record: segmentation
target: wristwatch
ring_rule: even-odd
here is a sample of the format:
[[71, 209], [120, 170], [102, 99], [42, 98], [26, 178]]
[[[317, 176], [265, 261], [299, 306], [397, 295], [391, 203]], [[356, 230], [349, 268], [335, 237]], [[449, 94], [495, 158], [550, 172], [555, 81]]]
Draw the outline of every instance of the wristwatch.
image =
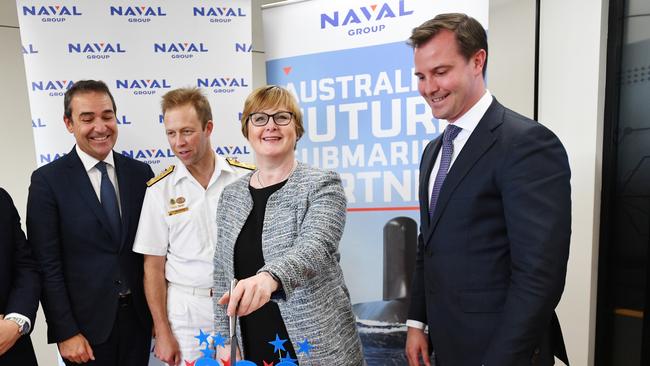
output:
[[6, 320], [12, 321], [16, 323], [19, 327], [19, 332], [22, 336], [28, 333], [30, 328], [28, 323], [27, 323], [25, 319], [13, 316], [9, 316], [4, 318]]

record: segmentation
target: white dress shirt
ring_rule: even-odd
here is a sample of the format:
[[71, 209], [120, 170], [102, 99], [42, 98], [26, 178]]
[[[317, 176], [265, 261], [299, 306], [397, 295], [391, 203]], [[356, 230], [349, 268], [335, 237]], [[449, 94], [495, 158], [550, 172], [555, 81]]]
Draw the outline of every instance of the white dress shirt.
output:
[[[80, 149], [76, 144], [75, 149], [87, 173], [99, 201], [101, 202], [100, 194], [101, 182], [101, 173], [95, 165], [100, 161]], [[106, 163], [108, 177], [113, 185], [114, 186], [119, 208], [121, 214], [121, 205], [119, 191], [119, 187], [116, 175], [113, 153], [111, 151], [103, 161]]]

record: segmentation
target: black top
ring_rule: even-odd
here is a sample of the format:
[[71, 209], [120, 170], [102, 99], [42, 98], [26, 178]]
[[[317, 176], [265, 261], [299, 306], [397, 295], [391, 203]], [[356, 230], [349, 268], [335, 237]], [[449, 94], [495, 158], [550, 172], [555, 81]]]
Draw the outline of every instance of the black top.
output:
[[[287, 352], [281, 351], [274, 353], [274, 345], [267, 343], [276, 340], [276, 335], [281, 339], [286, 341], [282, 345], [294, 360], [296, 355], [282, 318], [277, 303], [270, 301], [256, 311], [246, 316], [240, 318], [240, 325], [245, 359], [259, 365], [266, 363], [278, 363], [281, 357], [287, 357]], [[249, 186], [250, 191], [253, 202], [253, 207], [236, 241], [234, 251], [234, 269], [235, 277], [240, 280], [256, 275], [257, 271], [265, 265], [262, 249], [262, 233], [265, 210], [268, 199], [273, 193], [283, 187], [287, 180], [276, 184], [259, 189]]]

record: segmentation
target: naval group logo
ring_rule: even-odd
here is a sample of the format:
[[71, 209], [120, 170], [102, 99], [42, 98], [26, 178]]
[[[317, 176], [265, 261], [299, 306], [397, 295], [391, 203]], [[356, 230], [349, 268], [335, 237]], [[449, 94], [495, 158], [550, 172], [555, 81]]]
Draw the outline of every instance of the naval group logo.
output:
[[35, 118], [32, 118], [32, 128], [34, 128], [34, 129], [47, 127], [47, 124], [45, 120], [39, 117]]
[[119, 17], [127, 19], [128, 22], [133, 23], [149, 23], [154, 19], [167, 16], [166, 11], [162, 7], [142, 6], [110, 6], [109, 9], [110, 16], [115, 17]]
[[215, 152], [220, 155], [226, 156], [243, 155], [248, 155], [251, 153], [247, 145], [219, 145], [214, 148]]
[[39, 52], [33, 44], [27, 44], [21, 46], [23, 55], [35, 54], [39, 53]]
[[46, 152], [42, 153], [39, 153], [38, 161], [39, 165], [43, 165], [49, 163], [58, 159], [62, 157], [67, 154], [64, 152], [53, 153], [51, 152]]
[[251, 52], [253, 47], [252, 44], [248, 43], [239, 43], [237, 42], [234, 44], [235, 48], [235, 52], [239, 53], [241, 52], [245, 53], [249, 53]]
[[162, 43], [153, 43], [153, 49], [154, 53], [168, 55], [173, 59], [190, 59], [196, 57], [194, 56], [209, 52], [207, 46], [202, 42], [164, 42]]
[[238, 90], [242, 88], [248, 88], [249, 86], [248, 81], [242, 77], [231, 76], [227, 77], [215, 77], [197, 78], [197, 87], [211, 90], [214, 94], [228, 94], [233, 93]]
[[87, 42], [83, 43], [67, 43], [67, 52], [72, 55], [81, 55], [90, 60], [106, 60], [118, 54], [122, 54], [126, 53], [126, 50], [122, 44], [118, 42], [114, 43], [108, 42]]
[[36, 81], [31, 81], [30, 86], [32, 92], [44, 92], [53, 97], [63, 96], [68, 89], [74, 84], [74, 80], [40, 80]]
[[170, 89], [171, 85], [167, 79], [118, 79], [115, 84], [117, 89], [125, 90], [130, 91], [135, 95], [151, 95], [155, 94], [159, 91], [166, 89]]
[[206, 7], [202, 6], [196, 7], [196, 5], [193, 9], [193, 17], [208, 19], [210, 23], [222, 24], [227, 23], [231, 23], [235, 19], [246, 17], [247, 15], [242, 7]]
[[320, 30], [339, 29], [344, 29], [348, 36], [358, 36], [366, 34], [370, 34], [385, 31], [387, 26], [386, 21], [390, 19], [412, 15], [415, 12], [407, 7], [407, 0], [401, 0], [397, 1], [389, 1], [381, 3], [377, 3], [367, 6], [362, 6], [344, 9], [336, 10], [332, 12], [325, 12], [320, 14]]
[[74, 17], [78, 17], [83, 15], [79, 8], [76, 6], [65, 6], [53, 4], [51, 5], [30, 5], [22, 6], [22, 15], [27, 18], [35, 17], [40, 18], [43, 23], [62, 23]]
[[123, 150], [121, 151], [122, 155], [135, 159], [139, 160], [150, 165], [153, 165], [161, 163], [162, 159], [171, 158], [175, 157], [175, 156], [170, 148], [153, 148], [151, 149], [139, 149]]

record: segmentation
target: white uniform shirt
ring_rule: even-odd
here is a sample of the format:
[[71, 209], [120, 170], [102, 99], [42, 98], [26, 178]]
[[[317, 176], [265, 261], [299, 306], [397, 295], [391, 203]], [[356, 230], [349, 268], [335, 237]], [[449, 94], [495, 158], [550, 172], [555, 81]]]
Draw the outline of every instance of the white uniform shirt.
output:
[[219, 199], [224, 187], [250, 171], [232, 166], [222, 157], [215, 153], [215, 169], [206, 190], [201, 186], [182, 163], [178, 161], [174, 171], [149, 187], [146, 192], [142, 208], [138, 229], [132, 251], [149, 255], [166, 256], [165, 277], [169, 283], [198, 288], [211, 288], [213, 284], [213, 260], [217, 234], [216, 213]]

